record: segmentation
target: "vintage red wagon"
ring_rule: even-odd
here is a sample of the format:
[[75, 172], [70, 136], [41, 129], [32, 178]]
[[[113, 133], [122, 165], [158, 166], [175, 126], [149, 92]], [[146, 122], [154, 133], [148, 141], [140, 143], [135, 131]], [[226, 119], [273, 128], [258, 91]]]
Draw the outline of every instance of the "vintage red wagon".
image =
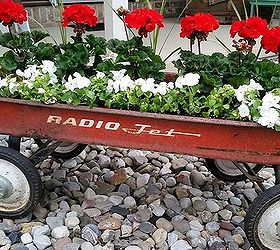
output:
[[[263, 192], [253, 203], [247, 214], [245, 229], [248, 237], [255, 249], [280, 249], [280, 240], [278, 240], [277, 227], [275, 223], [280, 221], [280, 203], [279, 180], [280, 174], [278, 165], [280, 165], [280, 133], [260, 126], [254, 123], [173, 115], [146, 113], [101, 108], [77, 107], [59, 104], [47, 105], [28, 101], [0, 98], [0, 133], [18, 137], [32, 137], [38, 139], [48, 139], [40, 141], [41, 146], [29, 159], [11, 148], [0, 147], [0, 217], [19, 217], [31, 211], [38, 203], [42, 186], [40, 176], [34, 166], [52, 153], [64, 158], [80, 153], [84, 148], [86, 144], [97, 144], [111, 146], [143, 149], [148, 150], [194, 155], [206, 158], [209, 168], [215, 176], [227, 181], [239, 181], [247, 178], [258, 183], [262, 187], [261, 179], [255, 174], [264, 166], [274, 166], [277, 185]], [[10, 145], [19, 146], [12, 142], [16, 139], [11, 137]]]

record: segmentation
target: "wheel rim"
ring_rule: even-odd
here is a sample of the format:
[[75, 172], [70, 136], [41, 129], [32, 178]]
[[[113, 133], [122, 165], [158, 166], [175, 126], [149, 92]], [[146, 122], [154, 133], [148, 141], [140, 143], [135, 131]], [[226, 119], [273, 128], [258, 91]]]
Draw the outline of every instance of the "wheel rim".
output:
[[[234, 164], [233, 162], [226, 160], [215, 160], [215, 164], [218, 169], [223, 173], [226, 175], [234, 176], [238, 176], [243, 174]], [[249, 164], [252, 170], [254, 168], [255, 164]]]
[[280, 248], [280, 225], [277, 227], [279, 227], [279, 236], [277, 233], [277, 229], [276, 222], [280, 223], [280, 201], [277, 201], [266, 209], [264, 213], [261, 216], [259, 222], [257, 226], [258, 237], [261, 243], [267, 248], [273, 250], [279, 250]]
[[29, 202], [30, 198], [30, 187], [27, 179], [20, 169], [16, 166], [10, 162], [2, 159], [0, 159], [0, 167], [1, 171], [0, 178], [0, 211], [5, 212], [14, 212], [19, 210], [26, 206]]
[[77, 148], [79, 144], [75, 143], [67, 142], [62, 142], [55, 150], [55, 152], [63, 154], [71, 152]]
[[[77, 148], [79, 144], [70, 142], [61, 142], [61, 143], [54, 151], [54, 152], [62, 154], [66, 154], [71, 152]], [[43, 139], [41, 140], [43, 143], [47, 141], [48, 140]], [[49, 144], [52, 144], [56, 142], [57, 141], [53, 141]]]

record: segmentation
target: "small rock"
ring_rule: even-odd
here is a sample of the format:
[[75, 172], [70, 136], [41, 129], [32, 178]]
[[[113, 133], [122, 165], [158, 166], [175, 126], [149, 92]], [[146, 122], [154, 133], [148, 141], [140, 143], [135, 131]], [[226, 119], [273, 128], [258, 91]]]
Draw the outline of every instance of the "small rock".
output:
[[165, 231], [170, 232], [172, 231], [173, 227], [173, 226], [167, 219], [163, 218], [159, 218], [156, 222], [156, 226], [159, 228], [163, 228]]
[[99, 229], [96, 225], [92, 224], [88, 224], [82, 229], [82, 233], [81, 235], [84, 240], [88, 241], [94, 245], [96, 245], [98, 241], [98, 237], [101, 236], [101, 233]]
[[65, 238], [63, 237], [68, 237], [69, 235], [69, 231], [67, 227], [65, 226], [60, 226], [55, 228], [54, 228], [51, 233], [52, 237], [57, 238], [55, 239]]
[[227, 221], [231, 219], [232, 215], [232, 212], [226, 209], [224, 209], [218, 212], [218, 213], [221, 217], [222, 219]]
[[194, 169], [194, 170], [191, 171], [191, 176], [190, 174], [191, 181], [195, 184], [200, 186], [204, 186], [206, 184], [207, 180], [207, 178], [201, 173]]
[[187, 241], [183, 240], [179, 240], [177, 241], [172, 245], [170, 249], [173, 250], [183, 250], [181, 249], [188, 250], [192, 250], [192, 248]]
[[153, 233], [152, 237], [157, 245], [159, 243], [166, 240], [167, 238], [167, 233], [164, 229], [160, 228], [158, 229]]
[[47, 248], [47, 247], [51, 245], [51, 241], [50, 241], [49, 237], [48, 237], [44, 235], [39, 234], [35, 234], [33, 240], [33, 242], [35, 245], [39, 250], [43, 250]]
[[62, 226], [63, 226], [63, 222], [62, 218], [56, 217], [47, 217], [46, 220], [47, 225], [49, 226], [51, 230], [57, 227]]
[[112, 185], [116, 186], [121, 184], [125, 182], [128, 178], [128, 177], [125, 170], [123, 169], [118, 169], [110, 179], [111, 180], [109, 180]]
[[113, 217], [102, 221], [98, 224], [98, 227], [100, 230], [104, 230], [108, 229], [113, 230], [120, 229], [122, 223], [121, 222], [119, 219]]
[[98, 164], [99, 164], [101, 168], [106, 168], [110, 165], [111, 161], [110, 157], [102, 154], [101, 153], [98, 157]]
[[32, 239], [33, 241], [31, 234], [30, 233], [26, 233], [22, 235], [20, 239], [22, 240], [20, 241], [24, 244], [27, 244], [32, 243]]
[[150, 177], [151, 176], [147, 173], [140, 175], [137, 179], [136, 184], [137, 182], [137, 187], [138, 189], [143, 187], [148, 184]]
[[63, 250], [78, 250], [80, 246], [80, 244], [76, 243], [70, 243], [66, 244], [63, 248]]
[[81, 250], [95, 250], [95, 247], [89, 242], [83, 242], [80, 247], [81, 247]]
[[248, 198], [250, 202], [253, 202], [254, 200], [258, 195], [255, 190], [256, 189], [251, 188], [249, 189], [244, 189], [244, 192], [243, 190], [244, 195]]
[[153, 233], [156, 229], [156, 227], [152, 224], [149, 222], [144, 222], [140, 224], [139, 229], [143, 232], [147, 234]]
[[206, 203], [207, 208], [211, 213], [215, 213], [219, 211], [220, 209], [219, 205], [214, 201], [212, 200], [207, 200]]
[[70, 216], [71, 217], [67, 217], [65, 220], [65, 226], [70, 229], [72, 229], [80, 223], [80, 221], [78, 217]]

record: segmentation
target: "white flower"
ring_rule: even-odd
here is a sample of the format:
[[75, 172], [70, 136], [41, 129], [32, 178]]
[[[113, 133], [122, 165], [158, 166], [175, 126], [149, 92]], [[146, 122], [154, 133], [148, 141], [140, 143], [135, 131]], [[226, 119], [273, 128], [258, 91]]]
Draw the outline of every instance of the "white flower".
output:
[[9, 85], [9, 90], [11, 94], [14, 94], [16, 91], [18, 87], [18, 83], [16, 82], [16, 78], [13, 78], [8, 81]]
[[106, 54], [101, 56], [102, 60], [111, 60], [115, 61], [118, 55], [115, 53], [109, 50], [108, 50]]
[[68, 81], [65, 84], [65, 88], [72, 91], [77, 88], [81, 89], [89, 86], [91, 82], [90, 81], [88, 78], [82, 76], [77, 72], [76, 71], [73, 75], [73, 78], [71, 75], [68, 77]]
[[184, 76], [180, 77], [177, 78], [175, 82], [175, 86], [178, 88], [182, 88], [184, 86], [189, 86], [189, 87], [197, 85], [199, 83], [200, 75], [195, 73], [196, 74], [192, 73], [189, 73]]
[[31, 89], [34, 87], [34, 82], [32, 81], [26, 80], [21, 81], [26, 85], [27, 85], [28, 88]]
[[248, 117], [250, 115], [250, 111], [248, 106], [244, 103], [242, 103], [238, 108], [239, 113], [241, 117]]
[[155, 82], [154, 84], [155, 80], [152, 78], [148, 78], [144, 83], [143, 81], [141, 88], [142, 92], [153, 92], [154, 94], [155, 90]]
[[279, 112], [274, 108], [266, 108], [261, 106], [260, 108], [259, 106], [260, 114], [260, 118], [256, 121], [263, 126], [270, 127], [268, 128], [273, 128], [279, 121]]
[[158, 93], [162, 95], [166, 95], [167, 93], [168, 88], [167, 90], [167, 84], [164, 82], [162, 82], [158, 85], [157, 85], [155, 89], [156, 93]]
[[127, 75], [123, 77], [122, 80], [119, 80], [120, 90], [120, 91], [124, 91], [130, 88], [131, 89], [135, 88], [134, 87], [134, 81], [130, 78], [131, 77]]
[[174, 89], [175, 86], [173, 82], [168, 82], [168, 84], [167, 84], [169, 89]]
[[90, 56], [89, 59], [89, 61], [86, 66], [91, 67], [92, 67], [95, 61], [95, 56]]
[[246, 95], [249, 91], [262, 90], [263, 90], [263, 88], [260, 84], [256, 82], [252, 79], [250, 79], [250, 84], [242, 85], [238, 87], [239, 88], [235, 90], [235, 92], [237, 99], [239, 102], [243, 102], [247, 103], [251, 105], [253, 104], [254, 100], [248, 100], [246, 96]]
[[262, 106], [266, 108], [270, 108], [272, 107], [280, 109], [280, 105], [278, 104], [280, 100], [280, 97], [275, 95], [274, 96], [271, 92], [269, 93], [265, 93], [267, 94], [263, 97], [262, 102]]
[[41, 94], [45, 93], [45, 90], [42, 88], [38, 88], [38, 93]]
[[100, 78], [101, 79], [105, 77], [105, 74], [102, 72], [97, 71], [96, 76], [96, 78]]
[[51, 75], [55, 73], [57, 69], [53, 61], [48, 60], [44, 60], [43, 59], [42, 64], [40, 67], [42, 68], [42, 73], [45, 73], [43, 74], [49, 73]]
[[259, 90], [263, 90], [263, 88], [259, 83], [255, 82], [255, 80], [254, 79], [250, 79], [250, 82], [249, 87], [253, 89]]
[[5, 87], [9, 86], [8, 85], [7, 80], [6, 78], [1, 79], [0, 77], [0, 88]]
[[126, 72], [126, 70], [124, 69], [117, 71], [112, 71], [113, 76], [113, 80], [116, 80], [114, 81], [119, 80], [120, 80], [125, 76]]
[[24, 77], [24, 72], [22, 70], [18, 69], [17, 68], [16, 73], [17, 75], [21, 77]]

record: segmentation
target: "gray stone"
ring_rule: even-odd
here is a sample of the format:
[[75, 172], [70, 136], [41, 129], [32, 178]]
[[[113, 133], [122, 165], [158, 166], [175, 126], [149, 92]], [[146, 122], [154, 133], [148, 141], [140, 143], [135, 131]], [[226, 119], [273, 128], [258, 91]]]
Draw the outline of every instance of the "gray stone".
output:
[[51, 242], [48, 236], [43, 235], [39, 234], [35, 234], [33, 240], [33, 242], [35, 245], [39, 250], [43, 250], [47, 248], [47, 247], [51, 245]]
[[150, 177], [151, 176], [147, 173], [140, 175], [137, 179], [136, 184], [137, 182], [137, 187], [138, 189], [143, 187], [144, 186], [148, 184]]
[[173, 250], [183, 250], [181, 249], [188, 250], [192, 250], [192, 248], [187, 241], [183, 240], [179, 240], [173, 244], [170, 249]]
[[80, 247], [81, 247], [81, 250], [93, 250], [96, 248], [89, 242], [83, 242]]
[[256, 189], [251, 188], [249, 189], [244, 189], [244, 192], [243, 190], [244, 195], [248, 198], [250, 202], [253, 202], [254, 200], [258, 195], [255, 190]]
[[76, 243], [70, 243], [66, 244], [63, 248], [63, 250], [78, 250], [80, 246], [80, 244]]
[[162, 228], [168, 232], [171, 232], [173, 228], [173, 227], [172, 223], [167, 220], [168, 219], [162, 218], [160, 218], [156, 221], [156, 225], [158, 228]]
[[230, 220], [232, 216], [232, 212], [226, 209], [224, 209], [218, 212], [219, 216], [220, 215], [223, 220]]
[[205, 227], [206, 230], [211, 234], [215, 233], [216, 232], [220, 229], [220, 224], [217, 222], [214, 221], [207, 223]]
[[55, 228], [54, 228], [51, 233], [52, 237], [58, 239], [66, 237], [68, 237], [70, 233], [69, 232], [68, 228], [65, 226], [60, 226]]
[[135, 199], [133, 197], [129, 196], [125, 198], [124, 201], [124, 205], [128, 208], [132, 208], [136, 207], [137, 204], [136, 203]]
[[194, 170], [191, 171], [191, 176], [190, 174], [191, 181], [195, 184], [200, 186], [204, 186], [206, 184], [207, 180], [207, 178], [201, 173], [194, 169]]
[[50, 233], [50, 229], [48, 225], [37, 225], [39, 226], [35, 226], [33, 227], [31, 233], [33, 237], [36, 234], [48, 235]]
[[156, 229], [156, 227], [152, 224], [149, 222], [142, 222], [139, 227], [139, 229], [143, 232], [147, 234], [153, 233]]
[[62, 226], [63, 226], [63, 222], [62, 218], [56, 217], [47, 217], [46, 220], [47, 225], [49, 226], [51, 230], [57, 227]]
[[20, 238], [22, 243], [25, 244], [33, 243], [32, 242], [33, 240], [31, 234], [29, 233], [24, 233]]
[[166, 179], [166, 184], [168, 187], [172, 187], [176, 185], [177, 183], [175, 178], [174, 177], [170, 177]]
[[219, 211], [220, 209], [219, 205], [214, 201], [212, 200], [207, 200], [206, 203], [207, 208], [211, 213], [215, 213]]
[[172, 233], [168, 233], [167, 240], [169, 248], [170, 247], [177, 241], [179, 237], [178, 234], [174, 233], [176, 232], [170, 232]]
[[188, 163], [185, 159], [181, 158], [177, 158], [179, 159], [175, 159], [171, 161], [172, 167], [174, 170], [179, 170], [185, 167]]
[[75, 168], [78, 164], [77, 160], [74, 158], [68, 160], [62, 164], [62, 167], [70, 169]]
[[65, 220], [65, 226], [70, 229], [72, 229], [80, 223], [80, 221], [78, 217], [70, 216], [72, 217], [67, 217]]
[[153, 234], [152, 237], [154, 240], [156, 244], [157, 244], [166, 240], [167, 238], [167, 234], [166, 230], [165, 230], [161, 228], [157, 229]]
[[10, 244], [11, 244], [11, 240], [5, 235], [4, 231], [0, 230], [0, 246], [4, 246]]
[[176, 198], [176, 197], [170, 194], [166, 194], [164, 198], [164, 202], [167, 208], [171, 209], [173, 212], [180, 213], [182, 209], [181, 209], [179, 201]]
[[189, 224], [191, 229], [201, 231], [204, 229], [203, 225], [198, 221], [200, 220], [194, 219], [190, 221]]
[[99, 164], [101, 168], [106, 168], [110, 165], [111, 161], [110, 157], [106, 155], [101, 154], [99, 155], [98, 156], [98, 164]]

